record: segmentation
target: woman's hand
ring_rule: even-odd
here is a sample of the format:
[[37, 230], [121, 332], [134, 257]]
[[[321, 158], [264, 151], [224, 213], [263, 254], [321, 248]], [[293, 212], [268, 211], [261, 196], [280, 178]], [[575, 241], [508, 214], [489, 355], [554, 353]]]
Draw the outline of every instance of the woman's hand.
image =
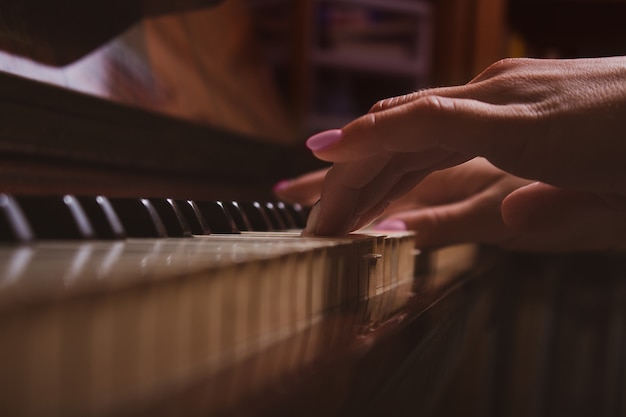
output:
[[[516, 250], [537, 251], [601, 250], [617, 248], [626, 239], [626, 213], [611, 208], [602, 199], [591, 193], [569, 191], [522, 179], [498, 169], [482, 158], [476, 158], [461, 165], [432, 173], [406, 194], [389, 205], [384, 214], [373, 226], [376, 230], [412, 230], [416, 232], [416, 245], [421, 248], [435, 247], [464, 242], [479, 242]], [[290, 202], [311, 206], [319, 197], [327, 170], [310, 173], [281, 184], [276, 189], [277, 198]], [[528, 192], [542, 196], [538, 199], [526, 199]]]
[[[514, 175], [539, 181], [579, 193], [591, 193], [613, 207], [624, 206], [626, 191], [626, 57], [568, 60], [504, 60], [493, 65], [467, 85], [427, 90], [379, 102], [370, 112], [340, 130], [325, 132], [309, 139], [308, 144], [318, 158], [335, 163], [324, 181], [318, 215], [306, 228], [312, 235], [333, 235], [346, 233], [379, 216], [390, 203], [408, 192], [432, 172], [460, 164], [477, 156], [483, 156], [493, 164]], [[525, 200], [545, 197], [546, 188], [530, 188], [523, 194]]]

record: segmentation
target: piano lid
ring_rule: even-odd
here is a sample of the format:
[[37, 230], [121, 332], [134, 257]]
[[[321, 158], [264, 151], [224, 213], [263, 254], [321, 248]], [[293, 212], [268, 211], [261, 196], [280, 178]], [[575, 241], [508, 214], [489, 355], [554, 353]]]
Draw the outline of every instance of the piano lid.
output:
[[[87, 194], [98, 193], [119, 197], [136, 195], [181, 197], [190, 195], [205, 199], [267, 199], [274, 183], [320, 165], [300, 143], [287, 110], [264, 61], [255, 46], [250, 14], [242, 1], [231, 0], [218, 7], [177, 14], [153, 16], [175, 8], [165, 1], [139, 2], [134, 3], [138, 15], [150, 15], [79, 60], [63, 67], [50, 67], [0, 49], [0, 106], [5, 117], [0, 133], [0, 191], [20, 194], [61, 193]], [[0, 3], [0, 48], [11, 27], [18, 27], [8, 10], [26, 10], [39, 1]], [[110, 6], [120, 5], [122, 11], [131, 11], [131, 6], [115, 0]], [[188, 0], [179, 5], [186, 10], [201, 2]], [[80, 15], [79, 6], [65, 17]]]
[[[179, 2], [168, 0], [115, 0], [111, 1], [81, 2], [69, 0], [60, 7], [42, 0], [0, 2], [0, 71], [111, 101], [193, 122], [243, 134], [258, 141], [291, 145], [302, 142], [296, 137], [295, 124], [267, 62], [263, 58], [253, 30], [253, 16], [243, 0], [231, 0], [216, 7], [199, 7], [208, 4], [217, 4], [215, 0], [186, 0]], [[44, 92], [31, 94], [16, 91], [13, 80], [8, 80], [9, 87], [15, 94], [10, 99], [3, 89], [1, 101], [15, 102], [15, 98], [31, 107]], [[81, 113], [78, 103], [69, 105], [71, 114]], [[48, 64], [64, 64], [76, 58], [65, 66], [52, 66]]]
[[143, 17], [193, 10], [219, 3], [222, 0], [92, 0], [88, 1], [78, 0], [52, 1], [46, 0], [9, 0], [0, 2], [0, 50], [26, 57], [51, 65], [65, 65], [78, 59], [125, 30]]

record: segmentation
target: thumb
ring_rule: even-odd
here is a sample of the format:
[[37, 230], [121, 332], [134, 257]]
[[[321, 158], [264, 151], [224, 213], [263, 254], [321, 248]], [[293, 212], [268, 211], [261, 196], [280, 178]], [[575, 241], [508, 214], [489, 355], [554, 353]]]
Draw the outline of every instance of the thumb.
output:
[[504, 223], [513, 230], [526, 232], [552, 230], [568, 226], [573, 222], [579, 222], [600, 211], [606, 211], [608, 207], [606, 202], [597, 195], [592, 193], [565, 189], [539, 182], [535, 182], [512, 192], [503, 200], [501, 210]]
[[537, 249], [565, 251], [596, 250], [624, 250], [624, 243], [626, 235], [626, 212], [617, 209], [602, 196], [593, 193], [564, 189], [541, 183], [534, 183], [518, 189], [510, 194], [503, 200], [501, 209], [503, 220], [508, 227], [522, 236], [527, 236], [526, 243]]
[[420, 248], [438, 247], [453, 244], [467, 242], [498, 243], [510, 238], [510, 232], [503, 223], [499, 210], [499, 204], [491, 204], [487, 196], [479, 195], [472, 199], [443, 205], [422, 208], [395, 214], [374, 226], [375, 230], [412, 230], [416, 232], [416, 246]]

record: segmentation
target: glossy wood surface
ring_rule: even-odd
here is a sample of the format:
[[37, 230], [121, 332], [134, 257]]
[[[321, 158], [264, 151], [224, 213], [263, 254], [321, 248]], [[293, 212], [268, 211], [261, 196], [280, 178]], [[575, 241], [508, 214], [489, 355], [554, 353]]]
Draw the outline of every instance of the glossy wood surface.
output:
[[205, 199], [266, 199], [271, 197], [271, 188], [277, 181], [320, 166], [302, 145], [261, 57], [256, 54], [249, 13], [240, 0], [231, 0], [210, 8], [144, 19], [79, 60], [65, 67], [52, 67], [6, 52], [0, 52], [0, 106], [5, 116], [0, 132], [0, 190], [11, 193], [48, 194], [103, 194], [109, 196], [187, 197], [192, 195]]
[[261, 138], [241, 134], [228, 130], [115, 103], [13, 76], [0, 74], [0, 106], [5, 116], [0, 132], [0, 188], [3, 192], [53, 194], [65, 193], [84, 194], [101, 193], [112, 196], [135, 196], [184, 198], [195, 194], [205, 199], [243, 198], [247, 192], [250, 198], [270, 195], [272, 184], [293, 174], [298, 161], [313, 167], [316, 163], [303, 149], [277, 144], [263, 143]]
[[[17, 54], [9, 48], [0, 52], [0, 71], [110, 101], [193, 122], [244, 134], [253, 140], [286, 145], [300, 144], [302, 139], [297, 137], [289, 112], [279, 96], [266, 63], [259, 54], [251, 28], [251, 16], [242, 0], [230, 0], [212, 7], [136, 19], [113, 36], [96, 44], [85, 55], [62, 66], [47, 65]], [[37, 98], [38, 94], [32, 90], [22, 91], [10, 86], [13, 82], [9, 79], [3, 83], [4, 101], [12, 101], [14, 95], [22, 102]], [[49, 19], [72, 33], [71, 40], [89, 39], [86, 29], [76, 28]], [[41, 44], [41, 48], [51, 51], [64, 51], [66, 46], [63, 42], [57, 45]], [[195, 2], [158, 2], [182, 7]], [[10, 32], [4, 20], [0, 19], [0, 31]], [[74, 20], [82, 22], [80, 14], [69, 13]], [[40, 2], [51, 7], [56, 2]], [[86, 7], [92, 2], [78, 2]], [[118, 2], [127, 6], [134, 3]]]
[[65, 65], [83, 56], [125, 30], [145, 16], [185, 11], [211, 6], [221, 0], [185, 0], [181, 1], [163, 0], [130, 0], [96, 1], [67, 0], [62, 2], [41, 0], [7, 0], [0, 3], [0, 48], [10, 53], [34, 59], [40, 62], [55, 65]]

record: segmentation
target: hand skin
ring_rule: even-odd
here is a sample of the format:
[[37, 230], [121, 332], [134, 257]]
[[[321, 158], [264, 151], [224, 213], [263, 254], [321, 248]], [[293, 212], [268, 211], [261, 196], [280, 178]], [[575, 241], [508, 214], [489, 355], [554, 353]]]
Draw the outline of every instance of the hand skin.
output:
[[[516, 177], [495, 167], [483, 158], [476, 158], [457, 166], [432, 173], [406, 194], [390, 204], [374, 226], [377, 230], [385, 230], [387, 224], [396, 230], [399, 225], [408, 230], [416, 230], [416, 246], [420, 248], [433, 248], [457, 243], [474, 242], [493, 245], [512, 250], [554, 252], [592, 250], [614, 250], [623, 247], [626, 236], [626, 212], [611, 208], [601, 199], [591, 193], [569, 191]], [[306, 174], [291, 180], [276, 192], [278, 198], [288, 202], [311, 205], [319, 196], [327, 169]], [[523, 194], [532, 189], [540, 198], [525, 199]]]
[[[379, 216], [390, 203], [408, 192], [432, 172], [454, 166], [480, 155], [509, 174], [545, 183], [512, 193], [503, 203], [503, 217], [512, 225], [523, 228], [535, 221], [515, 210], [521, 207], [534, 208], [548, 199], [584, 201], [596, 210], [607, 210], [613, 215], [626, 207], [626, 57], [568, 60], [507, 59], [494, 64], [465, 86], [432, 89], [381, 101], [366, 114], [341, 129], [339, 140], [321, 147], [312, 147], [316, 157], [334, 163], [324, 181], [316, 224], [307, 225], [307, 232], [316, 235], [333, 235], [344, 234]], [[563, 220], [578, 210], [564, 205]]]

